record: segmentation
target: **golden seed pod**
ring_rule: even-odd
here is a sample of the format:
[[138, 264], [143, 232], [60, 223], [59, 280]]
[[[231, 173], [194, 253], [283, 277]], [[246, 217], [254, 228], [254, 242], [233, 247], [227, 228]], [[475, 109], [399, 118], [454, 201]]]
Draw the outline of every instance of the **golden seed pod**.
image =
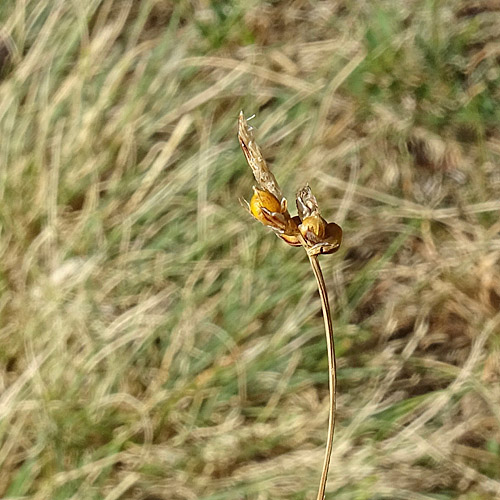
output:
[[301, 225], [300, 223], [299, 229], [302, 235], [307, 241], [312, 239], [314, 243], [321, 241], [325, 238], [326, 232], [327, 222], [318, 214], [314, 214], [303, 219]]
[[263, 213], [263, 208], [269, 212], [281, 212], [281, 204], [275, 196], [267, 191], [261, 190], [254, 188], [254, 192], [249, 205], [251, 214], [258, 220], [265, 225], [273, 226], [274, 223], [264, 211]]

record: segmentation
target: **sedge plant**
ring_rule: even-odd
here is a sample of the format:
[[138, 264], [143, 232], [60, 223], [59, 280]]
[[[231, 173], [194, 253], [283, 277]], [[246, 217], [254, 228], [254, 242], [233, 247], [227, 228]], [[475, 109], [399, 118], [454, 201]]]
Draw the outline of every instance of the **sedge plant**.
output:
[[253, 172], [257, 185], [253, 187], [254, 193], [249, 203], [245, 202], [247, 208], [253, 217], [270, 228], [280, 238], [292, 246], [301, 246], [305, 249], [315, 276], [321, 301], [326, 337], [329, 371], [329, 413], [326, 449], [318, 493], [317, 500], [324, 500], [325, 490], [332, 449], [336, 412], [336, 364], [331, 313], [325, 281], [318, 260], [319, 254], [331, 254], [339, 249], [342, 239], [342, 229], [335, 223], [329, 223], [321, 216], [316, 198], [308, 185], [299, 190], [296, 196], [297, 215], [292, 217], [288, 210], [287, 202], [274, 176], [267, 165], [260, 149], [255, 141], [252, 128], [248, 124], [242, 111], [240, 112], [238, 124], [238, 139], [246, 159]]

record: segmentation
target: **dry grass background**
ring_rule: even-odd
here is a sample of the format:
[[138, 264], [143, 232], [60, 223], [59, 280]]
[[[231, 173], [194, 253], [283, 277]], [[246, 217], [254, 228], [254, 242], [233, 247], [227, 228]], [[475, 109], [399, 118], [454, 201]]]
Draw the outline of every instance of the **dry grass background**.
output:
[[251, 195], [252, 179], [235, 137], [238, 111], [256, 114], [257, 137], [288, 197], [309, 180], [327, 218], [343, 225], [345, 237], [342, 251], [321, 261], [333, 301], [339, 371], [339, 416], [326, 499], [500, 499], [500, 28], [499, 2], [326, 0], [199, 2], [155, 0], [1, 1], [0, 104], [0, 497], [11, 499], [130, 499], [153, 500], [313, 499], [318, 484], [327, 422], [327, 365], [319, 301], [305, 256], [276, 239], [241, 210], [237, 198]]

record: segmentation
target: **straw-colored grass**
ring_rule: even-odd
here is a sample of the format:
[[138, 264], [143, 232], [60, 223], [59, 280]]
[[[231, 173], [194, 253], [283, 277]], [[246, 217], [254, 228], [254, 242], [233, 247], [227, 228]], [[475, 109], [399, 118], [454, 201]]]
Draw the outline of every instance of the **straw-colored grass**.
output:
[[306, 257], [269, 235], [240, 208], [238, 198], [250, 196], [252, 182], [236, 138], [237, 112], [255, 113], [256, 135], [285, 193], [310, 182], [327, 220], [339, 223], [345, 231], [341, 251], [321, 261], [333, 308], [338, 367], [337, 425], [326, 500], [437, 499], [485, 500], [500, 498], [500, 96], [499, 45], [500, 7], [497, 2], [408, 1], [175, 2], [160, 0], [23, 1], [0, 1], [0, 491], [1, 498], [139, 500], [314, 499], [322, 463], [328, 413], [328, 375], [319, 301]]

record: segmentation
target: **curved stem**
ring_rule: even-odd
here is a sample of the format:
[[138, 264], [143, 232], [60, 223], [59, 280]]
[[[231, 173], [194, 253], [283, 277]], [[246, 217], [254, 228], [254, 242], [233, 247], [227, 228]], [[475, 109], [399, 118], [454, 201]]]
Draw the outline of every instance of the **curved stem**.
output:
[[322, 272], [316, 255], [312, 255], [307, 253], [316, 279], [321, 300], [325, 330], [327, 347], [329, 371], [329, 413], [328, 430], [326, 448], [322, 472], [317, 498], [317, 500], [324, 500], [325, 496], [325, 491], [333, 443], [333, 439], [336, 413], [336, 363], [331, 315], [326, 286]]

